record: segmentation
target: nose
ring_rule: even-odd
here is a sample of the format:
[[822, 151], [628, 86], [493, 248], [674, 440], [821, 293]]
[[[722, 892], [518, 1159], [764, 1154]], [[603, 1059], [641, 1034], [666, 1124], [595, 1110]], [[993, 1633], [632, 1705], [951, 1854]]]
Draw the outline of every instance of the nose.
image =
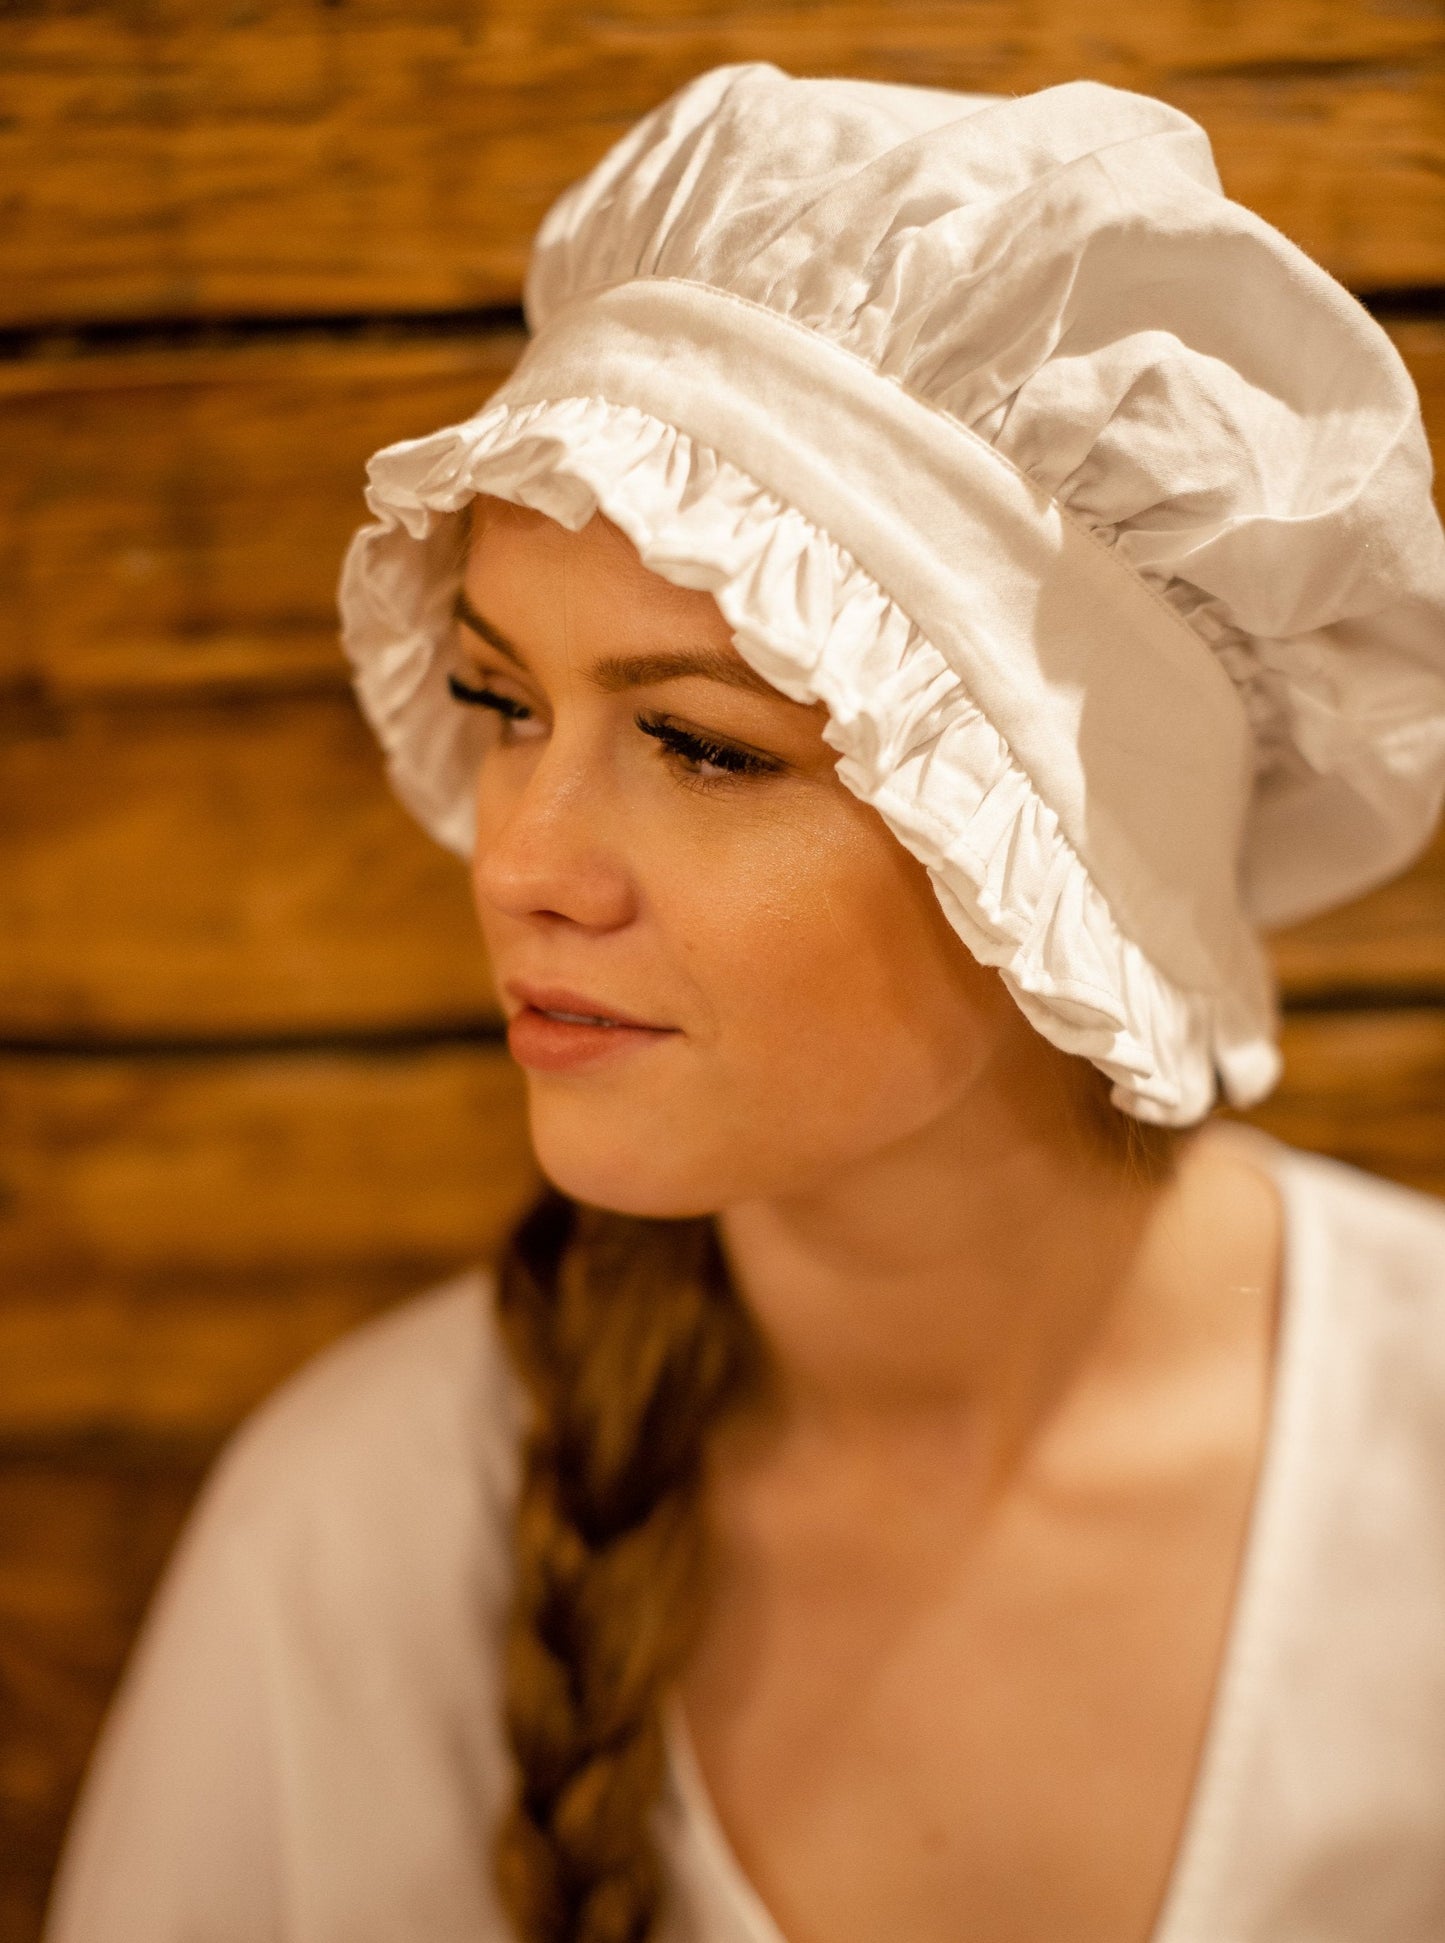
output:
[[589, 773], [584, 753], [570, 748], [554, 734], [530, 762], [483, 763], [476, 794], [476, 832], [471, 871], [474, 899], [484, 924], [489, 911], [511, 919], [560, 921], [592, 931], [611, 931], [629, 922], [636, 912], [635, 883], [614, 836], [616, 821], [605, 778]]

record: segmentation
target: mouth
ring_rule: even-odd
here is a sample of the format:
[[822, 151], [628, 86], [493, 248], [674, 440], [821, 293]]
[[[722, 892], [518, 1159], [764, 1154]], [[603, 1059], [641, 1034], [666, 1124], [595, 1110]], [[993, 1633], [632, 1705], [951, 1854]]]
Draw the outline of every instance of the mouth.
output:
[[589, 1066], [676, 1035], [676, 1029], [647, 1022], [608, 1003], [566, 989], [533, 987], [519, 981], [506, 981], [503, 992], [519, 1008], [508, 1016], [507, 1038], [513, 1057], [525, 1068], [536, 1071], [564, 1071]]

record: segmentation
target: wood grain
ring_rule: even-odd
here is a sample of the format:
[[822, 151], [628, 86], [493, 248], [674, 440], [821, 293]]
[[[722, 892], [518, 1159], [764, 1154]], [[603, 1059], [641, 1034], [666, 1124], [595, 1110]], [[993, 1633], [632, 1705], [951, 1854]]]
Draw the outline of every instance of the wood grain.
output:
[[494, 1008], [463, 865], [426, 837], [389, 793], [373, 738], [347, 694], [44, 712], [0, 746], [0, 1033], [77, 1038], [371, 1031], [492, 1014]]
[[246, 1272], [434, 1267], [487, 1255], [533, 1185], [520, 1072], [498, 1047], [459, 1046], [390, 1053], [318, 1053], [225, 1058], [0, 1058], [0, 1188], [7, 1214], [0, 1232], [0, 1277], [10, 1290], [105, 1271], [128, 1277]]
[[1330, 1155], [1422, 1191], [1445, 1196], [1445, 1006], [1427, 1009], [1324, 1013], [1287, 1019], [1284, 1033], [1285, 1077], [1274, 1097], [1244, 1117], [1290, 1144]]
[[362, 497], [367, 457], [383, 444], [431, 431], [476, 411], [514, 362], [524, 339], [511, 331], [359, 344], [322, 339], [247, 347], [30, 359], [0, 366], [0, 428], [8, 459], [0, 475], [0, 554], [12, 594], [0, 627], [0, 687], [50, 698], [342, 685], [347, 675], [337, 643], [335, 586], [344, 546], [367, 514]]
[[103, 1268], [89, 1275], [18, 1278], [0, 1305], [0, 1368], [11, 1375], [0, 1388], [0, 1467], [8, 1454], [126, 1447], [135, 1442], [181, 1454], [211, 1451], [241, 1418], [313, 1353], [377, 1313], [446, 1279], [463, 1263], [442, 1249], [433, 1264], [423, 1259], [325, 1269], [124, 1275]]
[[7, 15], [0, 40], [0, 177], [6, 185], [0, 319], [14, 324], [78, 319], [409, 311], [515, 302], [530, 237], [551, 200], [647, 110], [701, 69], [724, 61], [769, 60], [794, 73], [833, 73], [1011, 94], [1083, 75], [1162, 95], [1198, 118], [1212, 136], [1226, 186], [1352, 284], [1372, 287], [1445, 281], [1445, 222], [1438, 182], [1445, 159], [1445, 26], [1431, 7], [1369, 7], [1360, 0], [1117, 0], [1105, 16], [1067, 0], [955, 0], [876, 7], [859, 0], [757, 0], [720, 12], [695, 0], [636, 0], [585, 8], [530, 0], [349, 0], [267, 0], [217, 16], [165, 0], [138, 10], [44, 0]]

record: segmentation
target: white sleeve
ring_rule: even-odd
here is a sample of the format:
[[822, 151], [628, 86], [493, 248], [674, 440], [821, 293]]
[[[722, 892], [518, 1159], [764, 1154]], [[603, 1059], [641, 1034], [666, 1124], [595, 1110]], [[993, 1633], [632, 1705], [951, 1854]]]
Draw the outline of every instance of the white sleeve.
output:
[[492, 1943], [506, 1936], [490, 1874], [489, 1830], [510, 1786], [497, 1693], [497, 1640], [510, 1572], [508, 1526], [516, 1403], [473, 1275], [400, 1306], [326, 1350], [252, 1415], [215, 1468], [161, 1583], [97, 1750], [65, 1845], [44, 1943]]
[[267, 1666], [266, 1626], [255, 1569], [249, 1570], [216, 1494], [205, 1494], [164, 1576], [98, 1744], [66, 1842], [45, 1934], [45, 1943], [269, 1943], [282, 1937], [281, 1748]]

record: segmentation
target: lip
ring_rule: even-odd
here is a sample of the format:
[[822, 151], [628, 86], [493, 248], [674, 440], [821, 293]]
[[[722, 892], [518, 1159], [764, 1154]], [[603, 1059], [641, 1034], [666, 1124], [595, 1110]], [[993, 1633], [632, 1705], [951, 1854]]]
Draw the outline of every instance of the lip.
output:
[[574, 1070], [612, 1060], [675, 1035], [675, 1028], [652, 1025], [606, 1002], [563, 988], [533, 986], [510, 979], [502, 989], [520, 1008], [509, 1017], [507, 1031], [509, 1050], [520, 1065], [535, 1072]]

